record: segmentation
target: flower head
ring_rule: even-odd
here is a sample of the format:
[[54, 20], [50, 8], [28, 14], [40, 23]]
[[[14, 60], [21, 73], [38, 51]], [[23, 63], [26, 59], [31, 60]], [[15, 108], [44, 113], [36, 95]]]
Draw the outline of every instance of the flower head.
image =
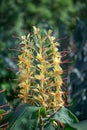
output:
[[41, 32], [39, 28], [36, 28], [34, 25], [34, 30], [33, 34], [26, 36], [22, 36], [22, 41], [23, 47], [21, 48], [22, 52], [18, 57], [18, 64], [20, 72], [19, 75], [19, 80], [20, 92], [19, 96], [22, 100], [24, 102], [29, 102], [29, 104], [31, 104], [45, 107], [48, 111], [57, 111], [60, 107], [64, 105], [63, 98], [62, 100], [63, 94], [63, 92], [61, 88], [63, 82], [61, 74], [63, 73], [63, 71], [60, 65], [61, 61], [61, 55], [58, 49], [59, 43], [55, 41], [55, 37], [53, 36], [51, 36], [51, 31], [47, 32], [49, 33]]

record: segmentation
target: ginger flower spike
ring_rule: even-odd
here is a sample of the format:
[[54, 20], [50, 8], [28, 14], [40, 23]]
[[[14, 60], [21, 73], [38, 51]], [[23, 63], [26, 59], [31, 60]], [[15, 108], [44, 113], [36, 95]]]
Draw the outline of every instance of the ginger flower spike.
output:
[[61, 55], [58, 48], [60, 43], [56, 42], [55, 37], [52, 36], [52, 31], [49, 30], [48, 33], [44, 31], [42, 32], [38, 27], [37, 29], [34, 25], [33, 29], [33, 33], [26, 36], [22, 36], [22, 40], [21, 44], [22, 44], [21, 50], [21, 54], [18, 56], [19, 76], [19, 80], [20, 92], [19, 96], [24, 103], [28, 103], [32, 105], [38, 106], [45, 107], [48, 112], [53, 111], [55, 112], [60, 109], [60, 107], [64, 106], [63, 96], [63, 92], [61, 88], [63, 82], [62, 78], [61, 74], [62, 76], [63, 71], [60, 65], [61, 61]]

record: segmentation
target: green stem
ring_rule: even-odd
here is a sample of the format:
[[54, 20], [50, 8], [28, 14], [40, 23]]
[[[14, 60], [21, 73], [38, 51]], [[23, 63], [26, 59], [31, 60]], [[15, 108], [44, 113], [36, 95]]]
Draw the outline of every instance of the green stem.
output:
[[44, 127], [42, 126], [41, 125], [40, 130], [44, 130]]
[[41, 116], [40, 118], [40, 130], [44, 130], [44, 124]]

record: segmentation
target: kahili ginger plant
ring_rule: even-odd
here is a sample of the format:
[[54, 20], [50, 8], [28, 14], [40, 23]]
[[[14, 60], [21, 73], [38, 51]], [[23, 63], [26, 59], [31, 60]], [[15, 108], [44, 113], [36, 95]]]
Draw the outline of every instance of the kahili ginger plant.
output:
[[41, 106], [47, 109], [47, 114], [48, 114], [53, 111], [54, 112], [55, 112], [64, 106], [63, 96], [63, 92], [61, 88], [63, 82], [62, 78], [61, 74], [62, 76], [63, 71], [60, 65], [61, 63], [61, 55], [58, 48], [60, 45], [56, 40], [54, 36], [52, 36], [52, 31], [50, 30], [49, 29], [48, 33], [44, 31], [42, 33], [38, 27], [37, 29], [34, 25], [33, 29], [33, 33], [26, 36], [22, 36], [21, 38], [22, 40], [21, 44], [23, 45], [21, 48], [21, 53], [18, 57], [18, 64], [20, 72], [19, 73], [19, 80], [20, 92], [19, 96], [24, 103], [28, 103], [35, 106]]
[[[1, 130], [53, 130], [68, 130], [72, 128], [72, 130], [76, 130], [73, 128], [77, 128], [76, 123], [74, 126], [74, 123], [78, 122], [77, 118], [66, 108], [64, 106], [64, 93], [62, 90], [63, 79], [62, 78], [63, 71], [61, 67], [61, 62], [62, 64], [61, 57], [62, 57], [60, 52], [59, 49], [60, 44], [58, 43], [53, 35], [51, 30], [50, 29], [47, 33], [46, 31], [42, 31], [34, 26], [33, 29], [33, 33], [26, 36], [22, 36], [21, 39], [22, 40], [20, 44], [21, 44], [20, 54], [18, 56], [18, 62], [19, 70], [18, 74], [19, 80], [18, 78], [19, 83], [18, 84], [20, 88], [20, 92], [18, 96], [21, 101], [17, 106], [16, 110], [11, 108], [9, 114], [5, 115], [2, 116], [3, 112], [5, 112], [5, 111], [1, 105], [0, 116], [0, 126]], [[1, 99], [6, 99], [1, 94]]]

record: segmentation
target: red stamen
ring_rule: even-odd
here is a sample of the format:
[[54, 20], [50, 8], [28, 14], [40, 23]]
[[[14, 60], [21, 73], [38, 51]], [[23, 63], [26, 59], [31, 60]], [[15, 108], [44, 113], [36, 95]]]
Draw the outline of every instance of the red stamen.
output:
[[12, 38], [20, 39], [21, 38], [16, 35], [12, 35]]
[[69, 78], [63, 78], [63, 80], [67, 80]]
[[0, 109], [4, 107], [9, 106], [9, 103], [8, 103], [4, 105], [2, 105], [1, 104]]
[[70, 53], [72, 51], [68, 50], [66, 51], [60, 51], [61, 55], [63, 53]]
[[2, 89], [1, 91], [0, 89], [0, 93], [4, 92], [5, 90], [6, 89]]
[[66, 108], [67, 107], [71, 106], [71, 104], [65, 104]]
[[14, 81], [19, 79], [12, 79], [9, 78], [10, 81], [13, 81], [14, 80]]
[[8, 67], [5, 69], [15, 72], [13, 71], [17, 71], [16, 68], [12, 68], [14, 69]]
[[60, 55], [62, 56], [60, 57], [64, 57], [68, 55], [65, 53]]
[[0, 129], [1, 128], [8, 125], [9, 122], [6, 123], [2, 125], [0, 125]]
[[8, 49], [8, 50], [13, 51], [21, 52], [23, 51], [15, 49], [9, 48]]
[[71, 93], [71, 91], [69, 91], [65, 92], [66, 95], [70, 95]]
[[62, 82], [64, 83], [62, 84], [66, 86], [68, 84], [66, 82]]
[[64, 61], [63, 61], [59, 64], [71, 63], [72, 63], [72, 61], [66, 60]]
[[14, 57], [10, 56], [12, 57], [9, 56], [10, 59], [18, 59], [18, 57]]
[[0, 114], [0, 116], [3, 116], [8, 114], [9, 112], [8, 111], [2, 114]]
[[61, 87], [65, 89], [67, 87], [63, 86]]
[[69, 36], [64, 36], [66, 37], [60, 38], [59, 37], [58, 41], [67, 39], [68, 37]]
[[69, 72], [73, 71], [72, 70], [72, 68], [67, 69], [63, 70], [64, 73]]

